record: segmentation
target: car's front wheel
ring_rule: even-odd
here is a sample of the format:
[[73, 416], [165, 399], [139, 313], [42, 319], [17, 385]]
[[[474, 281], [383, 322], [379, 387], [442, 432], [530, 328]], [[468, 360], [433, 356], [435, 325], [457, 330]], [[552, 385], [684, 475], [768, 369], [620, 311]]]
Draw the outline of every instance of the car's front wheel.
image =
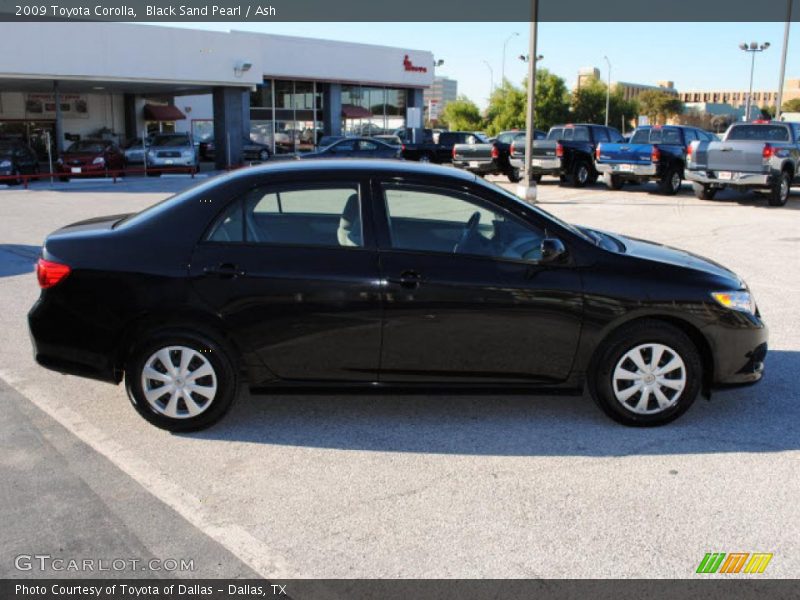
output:
[[511, 183], [517, 183], [521, 181], [521, 173], [519, 168], [513, 167], [507, 172], [507, 177]]
[[683, 331], [669, 324], [658, 321], [640, 321], [620, 328], [599, 348], [589, 381], [592, 396], [606, 414], [620, 423], [633, 426], [656, 426], [668, 423], [682, 415], [694, 402], [701, 388], [702, 374], [702, 362], [695, 344]]
[[125, 382], [130, 401], [141, 416], [157, 427], [175, 432], [196, 431], [210, 426], [223, 417], [235, 400], [238, 383], [231, 352], [225, 344], [205, 335], [185, 330], [171, 330], [149, 334], [137, 344], [125, 366]]

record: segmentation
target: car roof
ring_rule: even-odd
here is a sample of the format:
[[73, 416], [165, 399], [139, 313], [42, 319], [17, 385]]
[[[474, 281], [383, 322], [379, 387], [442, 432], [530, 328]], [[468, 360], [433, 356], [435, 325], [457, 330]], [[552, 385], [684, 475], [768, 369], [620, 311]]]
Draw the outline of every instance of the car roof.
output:
[[315, 159], [311, 158], [300, 161], [278, 161], [266, 164], [240, 169], [233, 172], [235, 176], [248, 177], [259, 175], [274, 175], [315, 171], [320, 172], [326, 171], [334, 173], [339, 172], [360, 171], [379, 173], [411, 174], [444, 177], [470, 182], [475, 181], [476, 176], [468, 171], [438, 165], [386, 159]]

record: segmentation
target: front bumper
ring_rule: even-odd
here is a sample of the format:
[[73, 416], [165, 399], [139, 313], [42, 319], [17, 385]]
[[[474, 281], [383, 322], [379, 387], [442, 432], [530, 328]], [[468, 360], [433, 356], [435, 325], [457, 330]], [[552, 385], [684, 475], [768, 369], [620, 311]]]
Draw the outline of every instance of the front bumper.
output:
[[646, 165], [642, 165], [618, 163], [596, 163], [596, 170], [602, 174], [618, 175], [623, 177], [627, 176], [636, 177], [653, 177], [657, 175], [657, 166], [653, 164]]
[[74, 165], [64, 164], [58, 166], [56, 170], [57, 174], [68, 175], [73, 177], [77, 177], [91, 175], [100, 175], [105, 176], [107, 169], [107, 164], [93, 164]]
[[[772, 175], [763, 173], [735, 172], [725, 172], [702, 170], [687, 170], [685, 172], [685, 178], [690, 181], [713, 187], [725, 187], [729, 186], [742, 187], [752, 187], [759, 188], [770, 187], [772, 183]], [[719, 173], [729, 173], [731, 178], [720, 178]]]
[[188, 158], [184, 157], [153, 157], [147, 156], [147, 167], [159, 168], [160, 167], [166, 168], [173, 167], [191, 167], [195, 166], [197, 162], [194, 156]]
[[768, 329], [758, 316], [734, 314], [718, 323], [706, 327], [704, 332], [711, 345], [714, 358], [714, 373], [712, 387], [723, 387], [752, 384], [757, 382], [762, 378], [768, 349]]

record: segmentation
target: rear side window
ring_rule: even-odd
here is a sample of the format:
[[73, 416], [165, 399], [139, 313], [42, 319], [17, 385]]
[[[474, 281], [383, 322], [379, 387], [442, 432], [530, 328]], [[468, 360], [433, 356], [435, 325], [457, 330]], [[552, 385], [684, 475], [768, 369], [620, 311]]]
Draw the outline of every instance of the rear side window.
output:
[[562, 139], [564, 128], [551, 128], [547, 136], [547, 140], [557, 140]]
[[595, 137], [595, 142], [606, 142], [610, 141], [609, 139], [608, 132], [603, 128], [598, 127], [594, 129]]
[[732, 141], [789, 141], [789, 133], [787, 127], [779, 125], [742, 124], [732, 126], [725, 140]]
[[210, 242], [269, 244], [311, 246], [340, 246], [363, 247], [363, 236], [359, 188], [357, 183], [333, 183], [312, 185], [280, 187], [273, 186], [254, 189], [233, 203], [218, 219], [207, 238]]

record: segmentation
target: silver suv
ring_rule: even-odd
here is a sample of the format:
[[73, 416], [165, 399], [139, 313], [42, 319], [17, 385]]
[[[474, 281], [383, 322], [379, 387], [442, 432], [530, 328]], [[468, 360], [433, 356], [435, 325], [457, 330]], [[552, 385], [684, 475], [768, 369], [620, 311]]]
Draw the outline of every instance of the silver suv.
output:
[[146, 154], [146, 167], [153, 170], [147, 174], [158, 175], [163, 171], [169, 172], [170, 169], [181, 167], [188, 167], [194, 171], [198, 168], [199, 160], [198, 153], [190, 135], [185, 133], [156, 134], [149, 145]]

